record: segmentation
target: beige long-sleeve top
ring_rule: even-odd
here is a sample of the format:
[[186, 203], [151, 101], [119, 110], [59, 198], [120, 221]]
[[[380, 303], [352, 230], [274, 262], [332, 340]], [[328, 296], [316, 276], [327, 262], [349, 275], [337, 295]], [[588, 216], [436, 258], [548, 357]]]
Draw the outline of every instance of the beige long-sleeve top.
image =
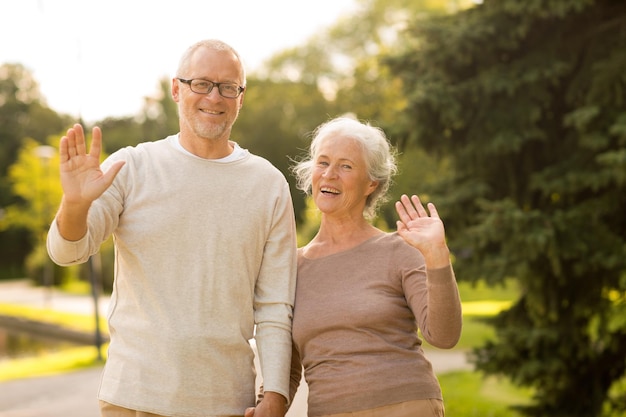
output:
[[52, 225], [48, 238], [49, 255], [62, 266], [86, 261], [110, 235], [114, 235], [116, 260], [114, 287], [108, 314], [111, 342], [99, 392], [99, 399], [121, 406], [167, 416], [205, 416], [242, 415], [246, 407], [255, 405], [255, 381], [254, 354], [249, 343], [256, 325], [256, 342], [266, 389], [288, 396], [292, 309], [295, 289], [296, 245], [293, 208], [287, 182], [282, 174], [266, 160], [248, 153], [240, 160], [224, 163], [201, 159], [177, 149], [170, 138], [116, 151], [103, 165], [104, 169], [113, 160], [124, 159], [126, 163], [109, 189], [92, 206], [89, 213], [87, 236], [76, 242], [65, 241], [59, 234], [56, 224]]
[[440, 386], [431, 366], [424, 353], [417, 331], [419, 326], [422, 336], [432, 345], [443, 348], [452, 348], [459, 339], [462, 325], [461, 304], [452, 267], [427, 271], [421, 253], [404, 242], [396, 232], [371, 238], [355, 248], [318, 259], [307, 259], [299, 251], [297, 285], [293, 327], [294, 348], [291, 395], [295, 394], [302, 364], [309, 390], [308, 403], [308, 416], [358, 411], [406, 401], [442, 397]]

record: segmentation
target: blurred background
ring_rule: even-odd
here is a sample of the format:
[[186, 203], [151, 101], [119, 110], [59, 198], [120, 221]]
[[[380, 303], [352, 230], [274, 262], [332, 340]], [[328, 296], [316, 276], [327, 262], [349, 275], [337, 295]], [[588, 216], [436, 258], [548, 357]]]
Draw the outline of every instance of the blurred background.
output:
[[[317, 231], [317, 215], [303, 194], [296, 190], [289, 168], [308, 146], [313, 129], [327, 119], [348, 113], [382, 128], [398, 150], [400, 171], [376, 222], [383, 230], [395, 228], [394, 201], [403, 193], [418, 193], [423, 200], [435, 202], [445, 224], [464, 304], [464, 335], [458, 348], [472, 366], [440, 375], [449, 416], [508, 416], [617, 417], [626, 415], [626, 3], [622, 0], [368, 0], [301, 2], [139, 2], [128, 8], [114, 2], [54, 2], [41, 0], [4, 4], [2, 36], [0, 75], [0, 317], [39, 322], [89, 335], [88, 342], [65, 339], [60, 346], [35, 341], [38, 329], [26, 335], [0, 320], [0, 381], [36, 376], [51, 369], [68, 370], [102, 362], [107, 329], [97, 304], [110, 293], [113, 276], [112, 242], [105, 243], [99, 256], [81, 267], [61, 268], [50, 263], [45, 250], [45, 235], [62, 195], [58, 175], [58, 141], [73, 122], [102, 127], [106, 154], [125, 146], [163, 138], [178, 131], [176, 107], [169, 94], [170, 81], [182, 50], [200, 38], [219, 37], [239, 50], [247, 64], [248, 80], [245, 102], [231, 139], [275, 164], [291, 182], [300, 246]], [[96, 307], [92, 313], [59, 313], [48, 299], [58, 292], [86, 297]], [[28, 306], [2, 295], [3, 283], [30, 286], [44, 294]], [[98, 353], [76, 354], [76, 345], [96, 343]]]

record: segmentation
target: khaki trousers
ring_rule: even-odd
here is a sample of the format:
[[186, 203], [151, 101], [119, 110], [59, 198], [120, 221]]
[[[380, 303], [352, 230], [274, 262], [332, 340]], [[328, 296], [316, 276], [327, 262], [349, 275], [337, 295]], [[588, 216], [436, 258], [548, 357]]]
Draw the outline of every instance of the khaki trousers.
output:
[[[99, 401], [101, 417], [167, 417], [156, 414], [145, 412], [133, 410], [121, 407], [108, 403], [104, 401]], [[239, 415], [235, 415], [233, 416], [214, 416], [217, 417], [244, 417]]]
[[409, 401], [371, 409], [359, 411], [327, 415], [321, 417], [444, 417], [445, 413], [443, 401], [436, 399], [427, 399], [425, 400], [419, 400]]

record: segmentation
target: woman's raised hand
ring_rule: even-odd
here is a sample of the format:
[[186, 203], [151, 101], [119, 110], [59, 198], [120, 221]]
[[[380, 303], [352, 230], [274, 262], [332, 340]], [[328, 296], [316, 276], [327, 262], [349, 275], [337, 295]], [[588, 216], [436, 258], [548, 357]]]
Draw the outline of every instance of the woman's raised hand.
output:
[[400, 219], [397, 223], [398, 234], [409, 244], [421, 251], [426, 260], [426, 263], [429, 268], [436, 268], [443, 267], [449, 264], [449, 251], [446, 243], [444, 226], [439, 216], [436, 208], [434, 204], [428, 203], [428, 212], [419, 199], [415, 194], [410, 198], [406, 195], [402, 195], [400, 201], [395, 203], [395, 207]]

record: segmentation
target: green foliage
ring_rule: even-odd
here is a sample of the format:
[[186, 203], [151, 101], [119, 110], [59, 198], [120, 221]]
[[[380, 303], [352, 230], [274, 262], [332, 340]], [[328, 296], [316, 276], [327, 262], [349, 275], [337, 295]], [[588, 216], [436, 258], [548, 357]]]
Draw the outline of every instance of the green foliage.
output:
[[298, 247], [302, 247], [309, 243], [316, 235], [319, 229], [321, 217], [321, 213], [313, 201], [312, 197], [307, 197], [305, 200], [306, 205], [302, 213], [302, 220], [297, 230], [297, 235]]
[[38, 144], [35, 140], [28, 138], [24, 140], [24, 145], [19, 151], [17, 160], [9, 169], [8, 178], [10, 179], [13, 194], [18, 197], [17, 201], [5, 208], [4, 215], [0, 220], [0, 230], [22, 231], [24, 237], [29, 239], [32, 250], [24, 260], [24, 268], [28, 276], [38, 281], [37, 277], [42, 276], [46, 284], [52, 284], [54, 280], [54, 269], [46, 251], [45, 244], [46, 234], [61, 199], [61, 189], [58, 171], [59, 162], [57, 149], [52, 146]]
[[454, 372], [438, 376], [443, 393], [446, 411], [446, 415], [457, 417], [521, 417], [520, 413], [515, 410], [515, 406], [526, 404], [530, 395], [529, 390], [516, 387], [504, 378], [497, 379], [493, 377], [484, 378], [478, 373]]
[[[19, 150], [17, 159], [9, 169], [9, 176], [12, 194], [18, 197], [17, 202], [6, 207], [3, 216], [0, 220], [0, 231], [21, 231], [21, 236], [28, 236], [32, 249], [24, 261], [25, 269], [30, 277], [37, 281], [39, 276], [45, 273], [43, 269], [52, 267], [50, 284], [67, 284], [81, 279], [89, 283], [87, 266], [64, 268], [51, 265], [45, 245], [46, 235], [61, 200], [62, 192], [59, 174], [59, 159], [57, 147], [60, 137], [51, 137], [49, 142], [55, 145], [40, 145], [33, 139], [25, 138], [23, 147]], [[102, 283], [107, 290], [111, 288], [113, 273], [113, 257], [112, 238], [102, 245], [101, 251], [104, 255]]]
[[550, 0], [521, 2], [514, 0], [488, 0], [457, 15], [418, 20], [408, 28], [405, 40], [387, 62], [404, 84], [409, 102], [397, 126], [402, 146], [423, 147], [432, 154], [451, 159], [454, 170], [440, 182], [437, 204], [446, 208], [446, 226], [455, 255], [460, 279], [483, 279], [492, 284], [515, 276], [524, 295], [495, 320], [498, 338], [476, 351], [478, 367], [489, 373], [509, 375], [515, 383], [534, 387], [535, 402], [523, 412], [536, 416], [600, 416], [609, 399], [611, 388], [626, 372], [626, 328], [623, 322], [626, 262], [626, 83], [626, 3], [614, 0]]
[[305, 203], [303, 194], [295, 188], [295, 180], [290, 171], [294, 159], [298, 159], [309, 146], [309, 136], [316, 126], [327, 120], [332, 110], [329, 104], [315, 85], [299, 82], [262, 80], [249, 76], [245, 96], [244, 104], [232, 133], [232, 139], [252, 152], [269, 160], [284, 174], [290, 184], [297, 220], [301, 222]]
[[[29, 70], [19, 64], [2, 64], [0, 68], [0, 220], [3, 216], [5, 206], [19, 203], [20, 197], [13, 194], [11, 190], [11, 184], [8, 174], [9, 166], [14, 163], [26, 138], [31, 138], [41, 145], [46, 145], [49, 133], [61, 131], [69, 125], [69, 120], [67, 116], [59, 115], [47, 107], [37, 84]], [[0, 264], [4, 267], [0, 268], [0, 276], [14, 277], [23, 274], [23, 263], [32, 246], [32, 238], [27, 230], [18, 228], [0, 230]]]
[[[33, 138], [40, 144], [46, 144], [49, 132], [59, 132], [68, 125], [68, 118], [57, 114], [46, 106], [38, 85], [29, 70], [19, 64], [5, 64], [0, 66], [0, 146], [2, 150], [0, 154], [0, 176], [3, 180], [0, 184], [4, 187], [8, 184], [4, 181], [8, 168], [15, 159], [24, 139], [28, 137]], [[5, 204], [10, 193], [4, 193], [6, 188], [1, 188], [0, 193], [0, 204]]]
[[[394, 205], [400, 198], [402, 194], [410, 195], [417, 194], [423, 202], [433, 202], [437, 207], [439, 213], [445, 224], [448, 218], [449, 208], [439, 203], [445, 203], [443, 196], [438, 195], [438, 185], [453, 174], [448, 159], [442, 158], [437, 159], [427, 153], [423, 149], [412, 147], [399, 152], [397, 159], [398, 175], [392, 181], [387, 201], [381, 206], [379, 215], [384, 221], [389, 229], [395, 230], [398, 217]], [[388, 135], [393, 144], [396, 137]]]
[[57, 149], [48, 145], [42, 146], [32, 139], [26, 139], [24, 145], [19, 152], [17, 160], [9, 169], [9, 175], [12, 185], [13, 195], [20, 197], [20, 202], [6, 208], [5, 215], [0, 222], [0, 228], [17, 227], [22, 227], [32, 232], [34, 236], [39, 236], [46, 231], [54, 216], [57, 207], [60, 202], [62, 194], [58, 172], [59, 161]]

